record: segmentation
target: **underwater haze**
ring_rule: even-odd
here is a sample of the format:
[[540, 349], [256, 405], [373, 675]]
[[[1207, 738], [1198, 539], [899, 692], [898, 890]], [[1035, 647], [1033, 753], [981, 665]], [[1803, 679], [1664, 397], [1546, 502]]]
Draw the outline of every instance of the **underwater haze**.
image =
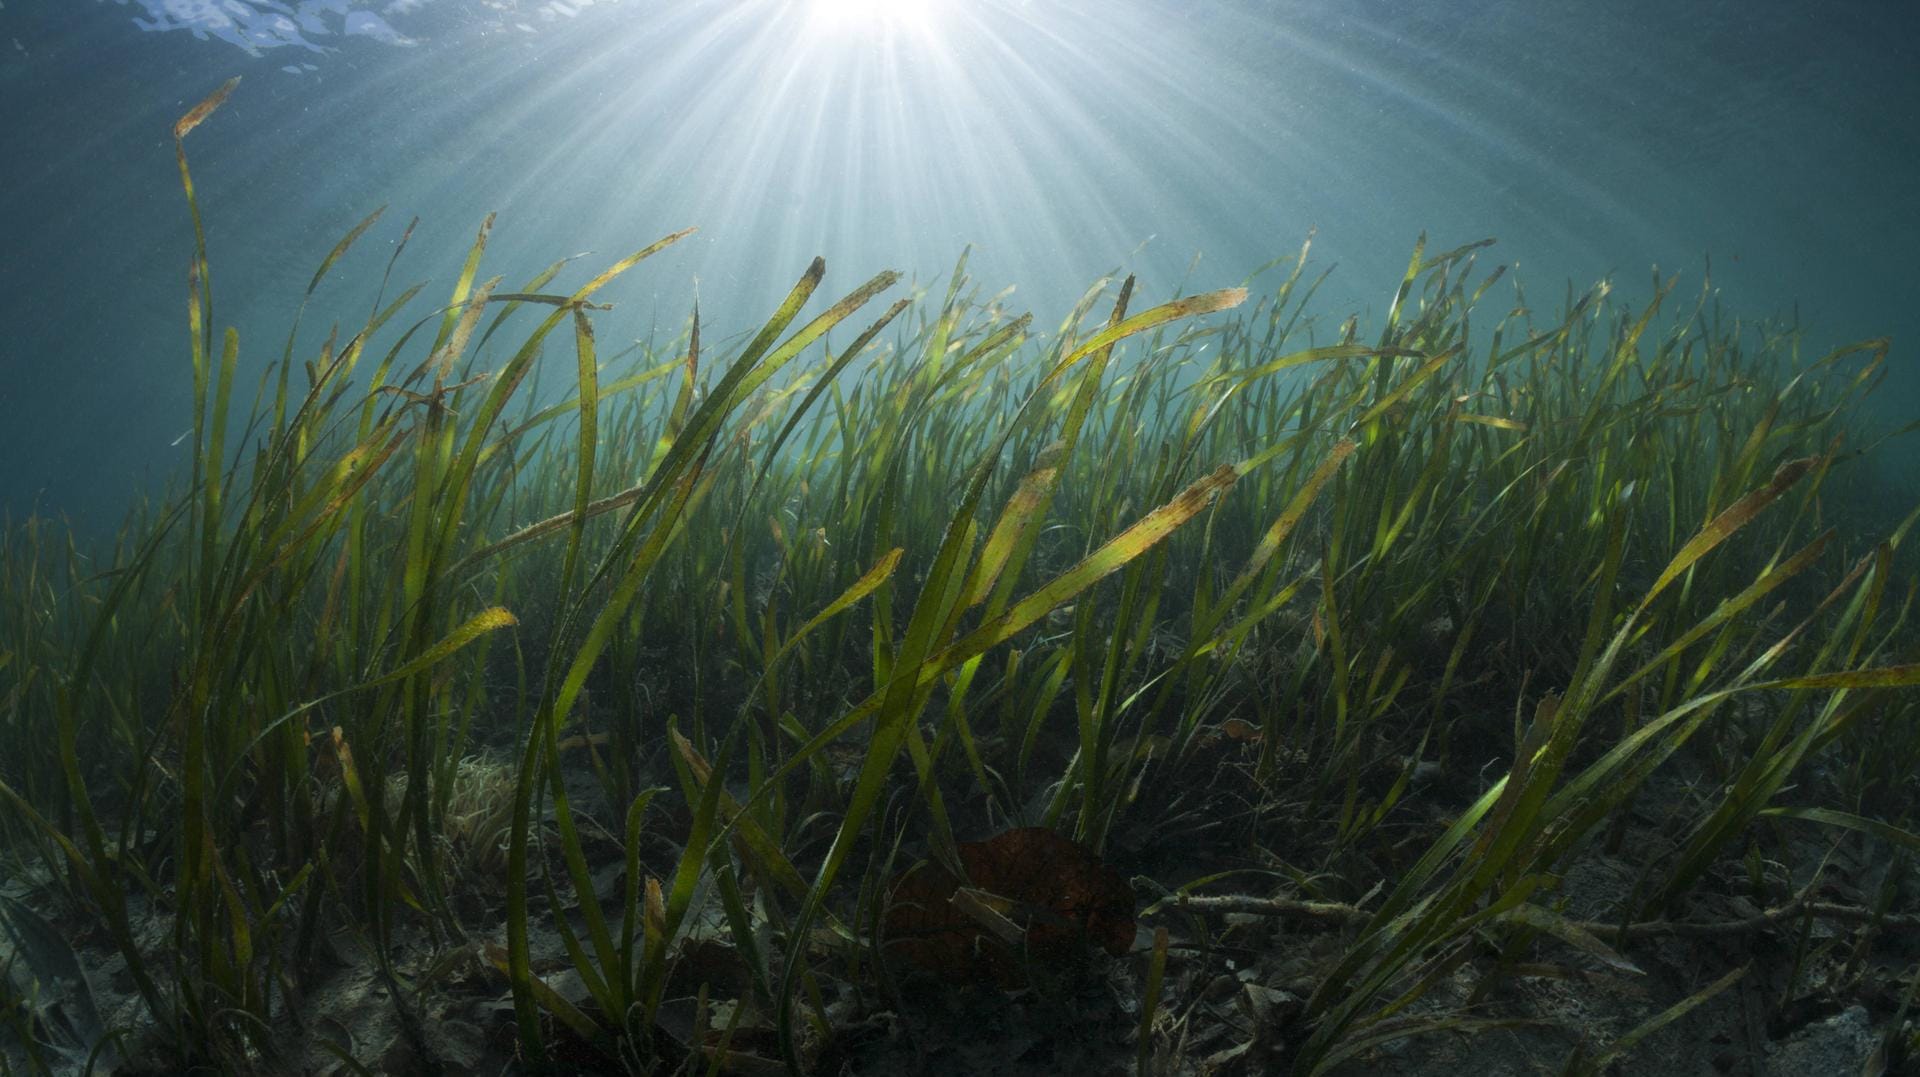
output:
[[1364, 1077], [1543, 1072], [1567, 1077], [1920, 1073], [1920, 377], [1915, 371], [1920, 69], [1904, 5], [1584, 0], [0, 0], [0, 1075], [561, 1074], [866, 1077], [918, 1074]]
[[[1440, 248], [1497, 237], [1485, 260], [1515, 265], [1543, 309], [1605, 277], [1628, 297], [1649, 294], [1655, 266], [1695, 294], [1708, 266], [1729, 310], [1749, 318], [1798, 318], [1814, 351], [1865, 336], [1892, 336], [1892, 377], [1871, 405], [1889, 422], [1912, 418], [1920, 385], [1909, 354], [1920, 327], [1911, 252], [1920, 247], [1920, 58], [1903, 3], [1419, 0], [689, 0], [7, 0], [0, 8], [0, 325], [0, 507], [74, 516], [88, 530], [114, 523], [132, 495], [181, 478], [192, 450], [185, 300], [191, 234], [168, 135], [174, 118], [234, 74], [244, 82], [193, 146], [221, 322], [240, 329], [240, 384], [251, 387], [278, 351], [314, 264], [349, 227], [382, 204], [388, 212], [336, 273], [347, 280], [376, 272], [412, 217], [420, 222], [397, 280], [445, 272], [491, 212], [498, 265], [533, 268], [587, 250], [606, 257], [681, 227], [701, 229], [615, 293], [610, 340], [680, 331], [697, 296], [714, 339], [749, 329], [814, 255], [845, 285], [892, 267], [935, 289], [969, 244], [972, 276], [1051, 331], [1090, 282], [1115, 268], [1140, 274], [1143, 295], [1230, 286], [1314, 233], [1313, 265], [1339, 267], [1313, 305], [1327, 325], [1383, 312], [1419, 234]], [[328, 323], [364, 317], [365, 293], [323, 288], [305, 322], [317, 346]]]

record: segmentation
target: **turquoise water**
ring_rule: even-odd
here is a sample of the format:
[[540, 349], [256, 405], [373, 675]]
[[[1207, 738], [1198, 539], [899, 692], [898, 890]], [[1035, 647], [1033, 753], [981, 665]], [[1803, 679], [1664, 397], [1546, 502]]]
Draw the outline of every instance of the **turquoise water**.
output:
[[716, 337], [746, 328], [818, 253], [841, 290], [887, 267], [935, 287], [968, 244], [974, 277], [1050, 327], [1089, 283], [1114, 268], [1141, 273], [1147, 296], [1233, 284], [1314, 233], [1314, 262], [1339, 268], [1314, 305], [1328, 323], [1381, 312], [1420, 232], [1441, 247], [1498, 236], [1491, 260], [1516, 265], [1537, 308], [1606, 276], [1627, 296], [1645, 294], [1655, 265], [1697, 295], [1708, 259], [1726, 307], [1749, 317], [1799, 317], [1812, 348], [1877, 334], [1896, 341], [1882, 415], [1903, 422], [1920, 412], [1911, 349], [1920, 332], [1910, 253], [1920, 241], [1912, 174], [1920, 153], [1920, 74], [1905, 4], [1856, 4], [1319, 0], [1315, 2], [695, 0], [6, 0], [0, 18], [0, 460], [0, 507], [16, 516], [34, 507], [109, 525], [135, 489], [155, 487], [185, 465], [189, 405], [184, 298], [190, 231], [173, 159], [171, 122], [231, 75], [244, 77], [230, 103], [189, 140], [208, 225], [218, 321], [240, 327], [243, 387], [280, 352], [289, 317], [320, 257], [356, 221], [384, 203], [388, 212], [324, 287], [306, 321], [315, 347], [332, 319], [361, 319], [388, 254], [411, 218], [421, 219], [398, 279], [446, 271], [490, 211], [499, 213], [488, 261], [513, 284], [561, 257], [592, 249], [607, 258], [690, 224], [702, 231], [620, 284], [607, 340], [679, 327], [697, 297]]

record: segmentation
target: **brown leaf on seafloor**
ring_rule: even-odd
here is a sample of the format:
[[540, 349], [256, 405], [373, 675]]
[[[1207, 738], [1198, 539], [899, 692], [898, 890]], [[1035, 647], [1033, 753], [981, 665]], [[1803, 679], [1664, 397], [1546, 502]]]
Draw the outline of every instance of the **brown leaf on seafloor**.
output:
[[1203, 733], [1196, 740], [1198, 747], [1210, 750], [1219, 748], [1225, 741], [1234, 741], [1250, 747], [1260, 745], [1264, 738], [1264, 732], [1260, 727], [1243, 719], [1229, 718], [1222, 723], [1217, 730]]
[[1011, 990], [1025, 984], [1022, 956], [1002, 938], [991, 921], [1014, 924], [1028, 957], [1037, 961], [1060, 962], [1078, 956], [1089, 942], [1116, 956], [1130, 949], [1135, 935], [1133, 894], [1122, 876], [1080, 845], [1045, 827], [1012, 828], [982, 842], [960, 843], [957, 852], [968, 877], [964, 884], [938, 863], [923, 862], [895, 877], [882, 926], [883, 944], [888, 954], [900, 956], [953, 982], [987, 981]]
[[1222, 732], [1227, 738], [1249, 744], [1260, 744], [1264, 737], [1264, 732], [1258, 727], [1243, 719], [1237, 718], [1228, 718], [1221, 726]]

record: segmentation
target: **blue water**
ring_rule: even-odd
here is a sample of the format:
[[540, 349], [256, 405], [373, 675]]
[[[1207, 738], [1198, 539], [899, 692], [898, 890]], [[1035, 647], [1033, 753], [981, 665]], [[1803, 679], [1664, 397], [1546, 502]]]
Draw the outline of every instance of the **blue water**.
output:
[[241, 330], [242, 402], [283, 343], [289, 316], [319, 259], [342, 233], [380, 204], [391, 208], [315, 300], [302, 350], [317, 348], [330, 319], [363, 319], [385, 259], [411, 217], [422, 222], [396, 276], [442, 295], [482, 218], [499, 213], [487, 264], [513, 287], [554, 259], [589, 250], [577, 277], [667, 232], [697, 224], [701, 233], [621, 281], [603, 341], [676, 329], [696, 298], [715, 335], [751, 328], [816, 253], [827, 258], [829, 291], [896, 267], [935, 287], [966, 244], [985, 292], [1017, 284], [1011, 303], [1052, 327], [1087, 285], [1113, 268], [1141, 273], [1146, 296], [1233, 284], [1315, 231], [1314, 262], [1339, 268], [1316, 304], [1329, 323], [1382, 310], [1421, 231], [1440, 248], [1494, 235], [1490, 261], [1516, 263], [1532, 304], [1549, 315], [1566, 291], [1611, 276], [1625, 295], [1645, 294], [1655, 265], [1697, 295], [1708, 256], [1726, 308], [1749, 317], [1799, 317], [1811, 347], [1891, 334], [1895, 372], [1878, 403], [1885, 421], [1920, 416], [1912, 350], [1920, 332], [1912, 251], [1920, 248], [1920, 67], [1910, 3], [1339, 0], [1263, 3], [1198, 0], [960, 0], [839, 10], [822, 0], [5, 0], [0, 19], [0, 510], [69, 512], [85, 525], [109, 525], [136, 489], [155, 489], [184, 465], [190, 402], [184, 304], [190, 231], [173, 158], [171, 122], [232, 74], [244, 77], [232, 100], [187, 143], [207, 220], [218, 320]]

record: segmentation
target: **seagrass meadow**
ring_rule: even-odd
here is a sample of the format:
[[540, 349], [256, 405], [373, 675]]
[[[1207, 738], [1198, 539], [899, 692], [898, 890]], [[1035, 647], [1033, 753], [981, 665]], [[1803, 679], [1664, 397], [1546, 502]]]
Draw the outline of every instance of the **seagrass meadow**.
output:
[[[99, 544], [29, 516], [0, 536], [1, 1065], [15, 1073], [1255, 1073], [1500, 1072], [1604, 1073], [1783, 1072], [1810, 1062], [1794, 1032], [1845, 1018], [1878, 1073], [1920, 1060], [1915, 821], [1920, 729], [1911, 507], [1888, 502], [1862, 463], [1913, 446], [1859, 421], [1890, 360], [1884, 338], [1810, 354], [1797, 327], [1723, 312], [1709, 283], [1526, 293], [1487, 243], [1413, 251], [1377, 317], [1326, 319], [1308, 246], [1233, 287], [1146, 297], [1129, 277], [1093, 281], [1073, 309], [1027, 315], [969, 281], [965, 257], [941, 285], [838, 280], [816, 259], [757, 330], [715, 343], [687, 286], [672, 330], [617, 346], [596, 335], [614, 294], [685, 233], [638, 237], [628, 257], [498, 265], [482, 221], [462, 265], [414, 266], [402, 231], [375, 211], [319, 257], [304, 295], [347, 294], [365, 320], [244, 341], [220, 319], [230, 282], [200, 236], [219, 222], [187, 163], [195, 128], [220, 124], [229, 83], [172, 130], [196, 240], [176, 364], [192, 381], [191, 467]], [[338, 269], [370, 232], [394, 241], [381, 273]], [[242, 353], [274, 357], [257, 385], [237, 378]]]

